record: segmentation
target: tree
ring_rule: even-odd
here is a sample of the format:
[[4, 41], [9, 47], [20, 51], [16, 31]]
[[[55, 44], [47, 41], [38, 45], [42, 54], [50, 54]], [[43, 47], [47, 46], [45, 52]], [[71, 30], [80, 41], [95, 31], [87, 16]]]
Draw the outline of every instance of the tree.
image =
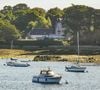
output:
[[[65, 8], [64, 11], [64, 23], [66, 28], [70, 27], [68, 28], [70, 28], [69, 31], [70, 29], [73, 34], [74, 38], [73, 37], [74, 41], [76, 41], [76, 37], [75, 39], [76, 35], [76, 32], [79, 31], [81, 36], [80, 40], [81, 39], [87, 36], [86, 35], [86, 34], [91, 32], [90, 28], [92, 23], [92, 15], [94, 15], [94, 9], [93, 8], [82, 5], [74, 5], [68, 8]], [[86, 39], [85, 40], [86, 42]]]
[[10, 21], [12, 23], [15, 19], [15, 17], [12, 11], [11, 10], [7, 12], [6, 11], [5, 18], [3, 19]]
[[0, 18], [4, 19], [3, 18], [5, 17], [4, 14], [3, 15], [0, 11]]
[[55, 25], [58, 19], [63, 17], [64, 12], [62, 12], [64, 11], [60, 9], [56, 7], [57, 8], [53, 8], [49, 10], [48, 9], [47, 16], [48, 17], [51, 19], [52, 27], [55, 28]]
[[35, 16], [39, 17], [40, 16], [45, 17], [46, 16], [46, 12], [43, 8], [39, 8], [37, 7], [32, 9], [31, 8], [31, 13], [32, 11], [35, 15]]
[[30, 9], [25, 9], [27, 10], [19, 10], [15, 12], [12, 13], [15, 15], [16, 19], [29, 13], [30, 11]]
[[32, 30], [37, 26], [37, 22], [31, 21], [30, 21], [27, 26], [24, 34], [27, 35], [27, 33], [28, 33]]
[[27, 28], [31, 29], [36, 27], [37, 22], [30, 21], [28, 24]]
[[94, 10], [95, 9], [82, 5], [74, 5], [68, 8], [65, 8], [64, 11], [64, 19], [65, 25], [68, 25], [75, 33], [75, 31], [85, 29], [85, 30], [89, 29], [89, 28], [91, 24], [91, 15], [93, 14]]
[[[41, 8], [34, 8], [29, 10], [27, 10], [29, 11], [25, 14], [18, 16], [19, 17], [15, 19], [17, 20], [14, 21], [15, 26], [22, 32], [26, 32], [24, 31], [28, 28], [26, 27], [30, 25], [28, 24], [32, 21], [38, 23], [34, 26], [38, 28], [39, 28], [43, 27], [41, 28], [45, 27], [43, 28], [51, 26], [50, 25], [50, 20], [48, 19], [46, 19], [45, 14], [45, 10]], [[48, 22], [48, 20], [49, 20], [49, 21]]]
[[0, 40], [5, 40], [3, 41], [7, 40], [5, 41], [9, 40], [8, 41], [10, 40], [14, 40], [19, 38], [20, 36], [20, 34], [16, 28], [16, 27], [6, 20], [4, 20], [0, 19]]
[[13, 22], [15, 20], [15, 16], [14, 16], [12, 7], [10, 6], [4, 6], [3, 10], [1, 10], [1, 12], [4, 16], [1, 18], [7, 20], [11, 22]]
[[35, 27], [40, 28], [50, 28], [51, 26], [51, 22], [49, 18], [46, 19], [45, 17], [39, 16], [38, 21], [37, 19], [38, 23], [37, 21], [37, 26]]
[[21, 10], [25, 10], [30, 8], [26, 5], [27, 4], [21, 3], [19, 4], [18, 4], [13, 7], [13, 11], [15, 12]]
[[12, 10], [12, 7], [10, 6], [4, 6], [3, 10], [7, 11], [5, 10], [9, 11], [7, 10]]
[[96, 29], [100, 29], [100, 19], [99, 21], [100, 15], [100, 9], [96, 9], [95, 11], [94, 20], [94, 22], [95, 20], [94, 25]]

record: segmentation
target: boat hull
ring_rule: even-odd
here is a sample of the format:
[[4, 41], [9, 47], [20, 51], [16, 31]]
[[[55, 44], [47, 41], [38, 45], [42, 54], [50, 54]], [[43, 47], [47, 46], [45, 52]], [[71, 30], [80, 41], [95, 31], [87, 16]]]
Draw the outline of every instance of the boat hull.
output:
[[32, 80], [32, 82], [38, 83], [51, 84], [59, 84], [59, 83], [61, 79], [61, 77], [42, 77], [34, 76]]
[[27, 67], [31, 65], [24, 63], [26, 64], [22, 63], [11, 62], [7, 62], [7, 66], [11, 66], [18, 67]]
[[74, 68], [70, 67], [65, 67], [66, 70], [70, 72], [85, 72], [86, 68], [87, 67], [72, 67]]

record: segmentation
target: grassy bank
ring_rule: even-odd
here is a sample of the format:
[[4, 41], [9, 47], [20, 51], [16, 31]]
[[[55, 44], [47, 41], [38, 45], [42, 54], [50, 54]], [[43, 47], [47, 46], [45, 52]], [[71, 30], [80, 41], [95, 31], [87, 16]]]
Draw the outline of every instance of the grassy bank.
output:
[[[20, 50], [12, 49], [13, 50], [9, 49], [0, 49], [0, 58], [12, 58], [10, 57], [17, 58], [27, 58], [33, 60], [36, 55], [33, 54], [33, 51]], [[100, 55], [81, 55], [79, 56], [80, 62], [89, 62], [100, 63]], [[70, 55], [65, 54], [67, 55], [55, 55], [57, 56], [61, 57], [62, 58], [60, 60], [64, 61], [68, 61], [75, 62], [77, 59], [77, 55], [72, 55], [74, 54]], [[56, 56], [54, 55], [52, 55], [50, 56]]]
[[34, 54], [33, 56], [31, 51], [22, 50], [14, 49], [10, 50], [12, 49], [0, 49], [0, 58], [12, 58], [10, 57], [17, 58], [31, 58], [29, 59], [34, 58]]

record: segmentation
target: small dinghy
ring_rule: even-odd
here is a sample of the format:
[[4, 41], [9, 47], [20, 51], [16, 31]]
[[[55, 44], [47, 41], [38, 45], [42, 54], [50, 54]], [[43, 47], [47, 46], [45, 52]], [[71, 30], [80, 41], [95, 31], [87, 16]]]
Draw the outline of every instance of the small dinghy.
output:
[[51, 84], [59, 84], [60, 80], [61, 80], [62, 76], [54, 73], [52, 70], [48, 69], [49, 70], [41, 70], [39, 75], [35, 76], [33, 76], [32, 82], [40, 83]]

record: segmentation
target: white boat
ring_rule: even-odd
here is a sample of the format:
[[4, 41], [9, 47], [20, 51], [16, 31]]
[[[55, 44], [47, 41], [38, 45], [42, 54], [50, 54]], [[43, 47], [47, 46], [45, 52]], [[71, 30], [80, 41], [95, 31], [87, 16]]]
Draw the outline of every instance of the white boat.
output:
[[86, 68], [87, 67], [81, 66], [79, 64], [79, 32], [77, 32], [77, 40], [78, 52], [77, 64], [75, 65], [69, 66], [65, 66], [65, 69], [70, 72], [85, 72]]
[[62, 76], [54, 73], [52, 70], [48, 69], [49, 70], [41, 70], [39, 75], [35, 76], [33, 76], [32, 82], [40, 83], [51, 84], [59, 84], [60, 80], [61, 80]]
[[65, 69], [66, 67], [67, 71], [72, 72], [84, 72], [86, 68], [87, 67], [79, 66], [75, 65], [77, 66], [73, 65], [69, 67], [66, 66]]
[[8, 61], [10, 62], [6, 62], [7, 66], [11, 66], [18, 67], [27, 67], [31, 65], [27, 63], [23, 63], [14, 61]]
[[10, 60], [16, 61], [18, 59], [14, 58], [10, 58]]

